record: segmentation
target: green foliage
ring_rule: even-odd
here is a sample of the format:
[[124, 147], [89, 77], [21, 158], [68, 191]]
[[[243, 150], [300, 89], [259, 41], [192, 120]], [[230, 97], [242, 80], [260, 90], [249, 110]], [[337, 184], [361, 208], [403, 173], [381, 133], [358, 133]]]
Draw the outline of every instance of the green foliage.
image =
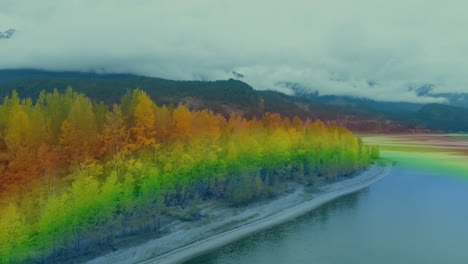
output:
[[[318, 179], [333, 180], [364, 168], [374, 159], [378, 158], [378, 148], [366, 146], [349, 131], [341, 127], [329, 126], [320, 121], [313, 122], [287, 118], [277, 114], [266, 113], [262, 118], [248, 119], [239, 115], [233, 115], [229, 119], [208, 110], [194, 111], [183, 105], [175, 107], [157, 106], [144, 91], [130, 91], [122, 98], [122, 105], [114, 105], [111, 112], [106, 105], [93, 103], [84, 95], [73, 92], [70, 87], [65, 93], [42, 93], [34, 105], [31, 100], [20, 100], [15, 92], [6, 98], [0, 110], [7, 118], [0, 115], [0, 154], [6, 157], [5, 180], [0, 182], [10, 192], [1, 199], [7, 206], [0, 207], [0, 258], [21, 261], [28, 257], [28, 252], [40, 252], [41, 257], [55, 258], [59, 251], [86, 252], [86, 247], [104, 243], [111, 245], [116, 237], [148, 231], [160, 232], [160, 218], [165, 214], [185, 220], [198, 218], [197, 201], [212, 199], [222, 200], [236, 206], [276, 194], [289, 181], [314, 184]], [[227, 99], [220, 95], [212, 100]]]

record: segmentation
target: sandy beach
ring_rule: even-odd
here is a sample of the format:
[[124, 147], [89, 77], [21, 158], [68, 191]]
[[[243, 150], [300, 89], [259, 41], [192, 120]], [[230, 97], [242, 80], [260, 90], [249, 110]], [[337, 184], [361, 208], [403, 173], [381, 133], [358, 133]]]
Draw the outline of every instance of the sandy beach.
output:
[[288, 221], [304, 214], [316, 208], [325, 203], [344, 195], [358, 191], [380, 180], [390, 173], [392, 165], [388, 163], [384, 165], [372, 165], [366, 170], [351, 178], [321, 186], [318, 190], [312, 192], [305, 190], [304, 185], [296, 185], [294, 190], [270, 200], [258, 202], [242, 208], [213, 208], [207, 207], [204, 211], [206, 217], [194, 222], [182, 222], [174, 223], [170, 228], [171, 232], [162, 237], [148, 241], [138, 246], [120, 249], [87, 262], [93, 264], [111, 263], [115, 264], [126, 263], [155, 263], [162, 264], [179, 263], [247, 236], [260, 231]]

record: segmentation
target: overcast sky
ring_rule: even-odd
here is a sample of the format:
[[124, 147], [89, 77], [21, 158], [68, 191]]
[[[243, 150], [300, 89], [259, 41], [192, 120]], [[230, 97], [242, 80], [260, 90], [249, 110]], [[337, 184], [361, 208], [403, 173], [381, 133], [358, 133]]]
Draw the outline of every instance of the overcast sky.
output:
[[291, 92], [284, 82], [298, 83], [305, 89], [326, 94], [350, 95], [390, 101], [436, 102], [442, 99], [428, 96], [418, 96], [417, 88], [430, 84], [435, 92], [468, 92], [468, 1], [445, 0], [354, 0], [290, 0], [286, 1], [266, 0], [135, 0], [131, 1], [115, 0], [0, 0], [0, 32], [12, 28], [18, 31], [9, 39], [0, 39], [0, 69], [25, 67], [53, 70], [69, 70], [115, 72], [126, 72], [173, 79], [199, 79], [210, 80], [231, 78], [233, 71], [244, 75], [243, 80], [257, 89], [270, 89]]

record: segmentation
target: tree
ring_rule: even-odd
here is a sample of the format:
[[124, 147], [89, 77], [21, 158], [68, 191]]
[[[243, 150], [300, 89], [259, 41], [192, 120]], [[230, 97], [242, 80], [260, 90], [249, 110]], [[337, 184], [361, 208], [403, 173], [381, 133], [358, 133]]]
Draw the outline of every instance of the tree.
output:
[[96, 122], [92, 107], [91, 101], [82, 95], [77, 95], [74, 99], [69, 113], [67, 119], [63, 122], [61, 130], [60, 143], [65, 157], [69, 164], [75, 164], [83, 160], [87, 157], [92, 156], [94, 147], [97, 139], [97, 133]]
[[21, 181], [27, 178], [31, 179], [31, 176], [34, 175], [35, 165], [33, 161], [35, 157], [35, 150], [33, 147], [34, 133], [30, 117], [24, 109], [24, 106], [19, 105], [19, 106], [14, 107], [8, 123], [4, 138], [8, 151], [8, 167], [7, 167], [9, 175], [17, 180]]
[[56, 177], [60, 159], [59, 152], [56, 147], [49, 146], [48, 144], [42, 144], [39, 148], [37, 152], [37, 157], [36, 159], [39, 172], [44, 178], [44, 186], [48, 199], [49, 199], [55, 194], [55, 190], [57, 183]]
[[156, 113], [156, 128], [158, 132], [157, 137], [160, 141], [168, 140], [170, 136], [173, 131], [171, 131], [172, 121], [172, 115], [168, 108], [164, 105], [160, 108], [157, 108]]
[[147, 95], [147, 94], [143, 92], [138, 95], [137, 101], [138, 101], [133, 112], [133, 125], [131, 129], [132, 142], [135, 149], [144, 148], [152, 145], [156, 143], [155, 137], [156, 133], [155, 129], [156, 121], [155, 108], [156, 106]]
[[68, 116], [73, 103], [73, 100], [76, 95], [73, 91], [71, 87], [68, 87], [65, 94], [60, 94], [57, 89], [54, 89], [53, 93], [48, 93], [45, 97], [45, 104], [44, 109], [47, 120], [50, 126], [51, 139], [54, 143], [58, 140], [60, 135], [62, 131], [62, 125], [64, 121]]
[[[0, 263], [3, 259], [11, 263], [14, 259], [14, 254], [16, 250], [19, 253], [26, 251], [25, 244], [27, 238], [26, 235], [26, 225], [23, 216], [19, 212], [17, 206], [12, 203], [2, 210], [0, 210], [0, 215], [3, 217], [0, 217]], [[21, 256], [17, 256], [18, 261]]]
[[174, 135], [178, 138], [184, 140], [190, 139], [192, 136], [192, 114], [189, 109], [185, 106], [183, 105], [179, 105], [173, 112], [173, 118], [175, 125], [174, 131]]
[[77, 171], [76, 179], [68, 190], [68, 194], [70, 198], [70, 207], [74, 209], [69, 213], [69, 226], [74, 238], [74, 248], [79, 251], [80, 245], [82, 239], [82, 235], [93, 228], [96, 223], [96, 218], [99, 207], [98, 206], [97, 199], [99, 196], [99, 184], [93, 175], [87, 176], [85, 172]]
[[117, 172], [113, 171], [107, 178], [102, 185], [97, 201], [99, 209], [95, 217], [95, 229], [99, 234], [102, 229], [103, 233], [102, 236], [105, 236], [106, 242], [111, 245], [114, 237], [120, 225], [121, 219], [121, 215], [118, 213], [120, 201], [120, 197], [122, 194], [122, 184], [118, 181], [118, 177]]
[[127, 129], [125, 123], [125, 118], [122, 113], [120, 106], [114, 105], [112, 112], [106, 113], [104, 126], [99, 138], [101, 144], [100, 151], [100, 155], [110, 154], [115, 155], [121, 151], [124, 151], [128, 143], [129, 145], [129, 137]]
[[28, 115], [21, 106], [16, 106], [12, 111], [12, 113], [9, 119], [5, 135], [5, 142], [7, 146], [9, 151], [14, 155], [20, 148], [26, 148], [30, 146], [33, 135], [31, 121]]
[[313, 183], [318, 179], [330, 178], [348, 174], [366, 166], [378, 156], [378, 148], [367, 146], [346, 129], [327, 125], [320, 121], [313, 123], [295, 118], [291, 121], [277, 114], [267, 114], [262, 118], [248, 119], [236, 113], [227, 120], [222, 116], [206, 110], [192, 111], [184, 105], [158, 107], [145, 92], [138, 90], [128, 92], [120, 106], [115, 104], [110, 113], [104, 104], [94, 104], [83, 95], [75, 93], [69, 87], [65, 94], [41, 92], [34, 106], [31, 99], [20, 100], [15, 92], [0, 105], [0, 204], [7, 206], [0, 210], [0, 256], [5, 260], [20, 261], [24, 252], [39, 252], [45, 257], [55, 257], [59, 247], [69, 247], [73, 240], [75, 249], [79, 250], [84, 239], [90, 247], [103, 242], [112, 247], [113, 239], [120, 228], [122, 235], [149, 230], [159, 231], [160, 219], [167, 206], [173, 206], [168, 213], [182, 207], [196, 209], [195, 202], [199, 199], [224, 199], [236, 205], [276, 193], [282, 185], [292, 180]]
[[71, 232], [70, 219], [70, 214], [75, 209], [70, 203], [70, 197], [68, 193], [64, 193], [60, 195], [55, 194], [49, 197], [43, 206], [40, 218], [37, 224], [38, 238], [38, 245], [45, 253], [51, 248], [53, 257], [56, 256], [57, 245], [61, 239], [67, 238]]

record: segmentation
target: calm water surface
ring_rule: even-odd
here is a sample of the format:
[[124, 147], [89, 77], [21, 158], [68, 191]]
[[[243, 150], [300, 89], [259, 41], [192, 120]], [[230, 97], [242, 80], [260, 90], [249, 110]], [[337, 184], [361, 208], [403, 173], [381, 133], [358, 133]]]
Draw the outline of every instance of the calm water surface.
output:
[[390, 175], [381, 181], [362, 191], [340, 198], [321, 207], [304, 216], [284, 224], [256, 234], [186, 262], [186, 264], [210, 264], [251, 263], [259, 264], [290, 263], [309, 263], [332, 264], [339, 263], [380, 264], [411, 263], [435, 264], [445, 263], [468, 264], [468, 137], [457, 135], [421, 135], [417, 136], [365, 137], [366, 142], [382, 145], [382, 156], [394, 160], [398, 163]]

